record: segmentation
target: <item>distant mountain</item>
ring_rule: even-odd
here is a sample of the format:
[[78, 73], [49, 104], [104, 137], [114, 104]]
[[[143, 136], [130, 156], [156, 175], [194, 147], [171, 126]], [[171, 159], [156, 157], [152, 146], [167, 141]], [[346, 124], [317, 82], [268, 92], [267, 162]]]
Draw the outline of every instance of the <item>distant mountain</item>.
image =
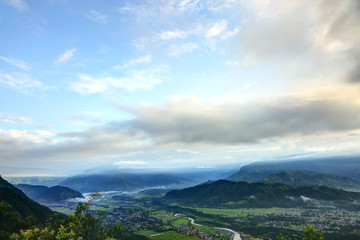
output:
[[311, 171], [303, 170], [289, 170], [274, 174], [273, 174], [260, 180], [259, 182], [264, 183], [280, 183], [289, 185], [294, 186], [304, 186], [309, 185], [326, 186], [334, 188], [342, 189], [350, 191], [360, 191], [360, 181], [355, 180], [351, 178], [333, 174], [320, 173]]
[[37, 222], [45, 222], [50, 216], [53, 212], [47, 207], [43, 206], [27, 197], [23, 192], [14, 186], [9, 183], [0, 176], [0, 202], [5, 202], [10, 205], [12, 210], [19, 212], [22, 217], [34, 216]]
[[228, 180], [235, 181], [246, 181], [251, 182], [258, 181], [272, 174], [276, 174], [285, 170], [305, 170], [317, 172], [324, 173], [336, 174], [352, 178], [356, 180], [360, 180], [360, 157], [358, 156], [349, 157], [343, 156], [345, 157], [334, 157], [314, 159], [302, 159], [283, 161], [271, 161], [255, 162], [244, 166], [236, 173], [227, 178]]
[[79, 192], [67, 187], [60, 186], [56, 186], [50, 187], [34, 185], [22, 184], [18, 184], [17, 187], [24, 192], [27, 196], [36, 201], [44, 204], [49, 203], [61, 202], [62, 201], [73, 198], [84, 198], [84, 196]]
[[185, 183], [187, 181], [182, 178], [172, 175], [160, 173], [113, 173], [109, 174], [104, 174], [82, 175], [75, 176], [67, 179], [60, 183], [59, 185], [66, 186], [81, 192], [104, 191], [132, 191], [137, 190], [142, 188], [162, 186], [168, 186]]
[[348, 192], [343, 190], [335, 189], [323, 186], [303, 186], [295, 187], [288, 185], [274, 183], [270, 184], [262, 183], [233, 182], [225, 180], [220, 180], [208, 184], [204, 184], [193, 187], [180, 190], [173, 190], [167, 193], [163, 199], [167, 202], [174, 203], [178, 203], [190, 205], [207, 206], [231, 205], [254, 206], [261, 207], [298, 205], [314, 202], [318, 200], [331, 201], [335, 201], [351, 203], [360, 200], [360, 193]]
[[51, 187], [52, 186], [58, 185], [58, 183], [66, 179], [66, 177], [6, 177], [5, 179], [10, 182], [10, 183], [15, 185], [19, 184], [23, 184], [38, 185]]

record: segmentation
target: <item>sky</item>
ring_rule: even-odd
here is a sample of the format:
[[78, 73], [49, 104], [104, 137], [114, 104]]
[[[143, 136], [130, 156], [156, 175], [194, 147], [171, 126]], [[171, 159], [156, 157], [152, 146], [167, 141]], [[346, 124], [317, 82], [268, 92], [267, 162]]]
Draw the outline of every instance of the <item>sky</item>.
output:
[[186, 168], [199, 169], [216, 169], [226, 165], [236, 167], [255, 161], [302, 156], [360, 154], [360, 1], [356, 0], [156, 0], [110, 0], [106, 1], [84, 0], [75, 1], [65, 0], [32, 1], [20, 0], [0, 0], [0, 174], [6, 176], [66, 176], [76, 174], [86, 169], [107, 165], [115, 168], [168, 169]]

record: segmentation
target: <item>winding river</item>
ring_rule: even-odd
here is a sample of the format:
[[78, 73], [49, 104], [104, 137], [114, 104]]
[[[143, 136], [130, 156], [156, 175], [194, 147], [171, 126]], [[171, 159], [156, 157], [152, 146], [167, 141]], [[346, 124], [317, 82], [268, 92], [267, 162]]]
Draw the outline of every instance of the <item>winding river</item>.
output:
[[[237, 232], [231, 229], [227, 228], [217, 227], [213, 227], [216, 229], [228, 231], [233, 233], [234, 234], [232, 240], [242, 240], [240, 234]], [[190, 221], [192, 225], [199, 226], [204, 226], [202, 225], [194, 222], [196, 221], [192, 218], [188, 217], [188, 218]], [[174, 215], [176, 216], [178, 216], [182, 215], [178, 213], [176, 214]]]

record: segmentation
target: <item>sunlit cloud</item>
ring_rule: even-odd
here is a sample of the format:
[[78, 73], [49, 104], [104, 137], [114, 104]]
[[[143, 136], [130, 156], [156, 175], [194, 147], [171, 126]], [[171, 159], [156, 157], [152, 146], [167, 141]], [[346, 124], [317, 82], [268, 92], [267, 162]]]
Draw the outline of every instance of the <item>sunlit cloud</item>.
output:
[[206, 37], [211, 38], [217, 36], [225, 31], [227, 28], [228, 23], [227, 20], [223, 19], [224, 20], [219, 21], [214, 24], [214, 26], [207, 30]]
[[17, 124], [29, 124], [33, 122], [33, 120], [31, 118], [19, 116], [14, 115], [7, 113], [1, 113], [0, 111], [0, 122], [6, 123]]

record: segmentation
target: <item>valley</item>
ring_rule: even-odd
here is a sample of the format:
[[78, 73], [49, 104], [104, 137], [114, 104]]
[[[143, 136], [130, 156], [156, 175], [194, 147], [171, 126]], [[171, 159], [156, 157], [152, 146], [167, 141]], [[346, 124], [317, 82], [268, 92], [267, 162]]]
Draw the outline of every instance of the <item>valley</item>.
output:
[[[360, 221], [360, 217], [358, 213], [359, 208], [349, 209], [336, 207], [328, 202], [328, 205], [320, 205], [296, 207], [272, 207], [268, 208], [264, 207], [243, 208], [229, 204], [222, 206], [208, 208], [202, 207], [193, 207], [180, 204], [166, 204], [162, 199], [163, 193], [157, 196], [153, 196], [134, 194], [126, 194], [109, 197], [105, 195], [98, 201], [94, 201], [91, 209], [94, 211], [101, 210], [105, 211], [107, 223], [112, 224], [119, 220], [130, 232], [136, 235], [142, 235], [150, 239], [232, 239], [233, 235], [231, 232], [214, 228], [225, 228], [232, 229], [239, 232], [242, 239], [246, 240], [252, 237], [261, 237], [265, 239], [271, 238], [273, 239], [281, 233], [291, 236], [298, 237], [306, 226], [311, 225], [318, 231], [321, 231], [327, 239], [356, 239], [359, 235]], [[57, 208], [55, 209], [63, 211], [76, 207], [68, 205], [66, 208]], [[191, 219], [194, 219], [197, 225], [191, 224]]]
[[[249, 171], [244, 175], [257, 181], [250, 182], [225, 180], [214, 177], [202, 182], [176, 175], [160, 173], [144, 174], [137, 172], [121, 172], [108, 174], [80, 175], [65, 179], [59, 179], [58, 186], [51, 187], [21, 184], [13, 186], [4, 180], [2, 185], [21, 194], [25, 193], [30, 197], [44, 204], [52, 210], [67, 215], [74, 214], [79, 204], [87, 204], [90, 200], [89, 213], [96, 217], [99, 211], [103, 212], [103, 224], [110, 226], [120, 223], [125, 229], [122, 239], [190, 239], [197, 240], [201, 239], [216, 240], [249, 240], [253, 238], [275, 239], [281, 234], [294, 238], [301, 239], [302, 231], [310, 225], [317, 232], [322, 233], [326, 240], [345, 239], [354, 240], [360, 237], [360, 192], [353, 192], [348, 189], [358, 189], [357, 180], [346, 176], [303, 170], [283, 170], [280, 165], [277, 172], [258, 164], [255, 170], [251, 170], [253, 165], [245, 166], [243, 171]], [[256, 180], [260, 170], [261, 174], [269, 173], [262, 180]], [[61, 186], [61, 184], [70, 185], [81, 192], [68, 187]], [[94, 192], [84, 190], [94, 189], [97, 196], [93, 198]], [[16, 181], [28, 181], [17, 177]], [[308, 184], [312, 178], [316, 184]], [[327, 183], [326, 186], [319, 183]]]

